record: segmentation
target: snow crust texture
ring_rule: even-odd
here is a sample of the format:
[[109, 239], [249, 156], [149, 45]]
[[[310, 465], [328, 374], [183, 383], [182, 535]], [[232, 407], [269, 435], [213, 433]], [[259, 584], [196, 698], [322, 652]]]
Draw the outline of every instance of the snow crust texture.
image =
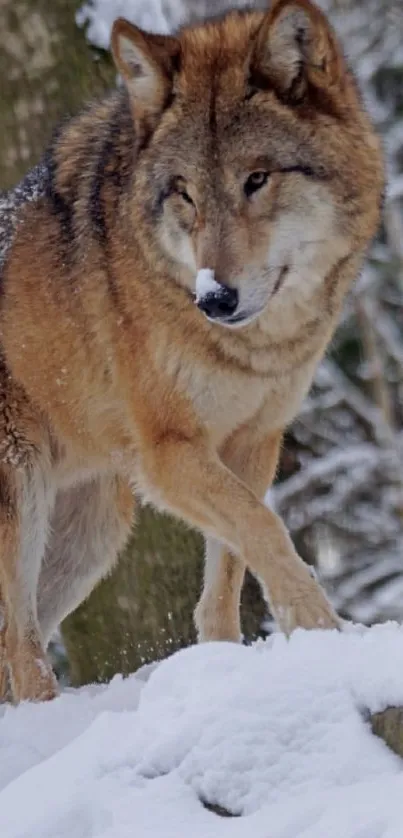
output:
[[[403, 628], [387, 625], [345, 632], [296, 632], [289, 641], [277, 634], [268, 641], [249, 648], [224, 643], [208, 644], [181, 651], [158, 666], [124, 680], [117, 676], [109, 686], [67, 692], [51, 704], [1, 708], [0, 722], [0, 835], [10, 838], [183, 838], [190, 835], [196, 838], [328, 838], [401, 838], [403, 825], [403, 763], [372, 733], [364, 713], [378, 711], [390, 704], [403, 704]], [[221, 807], [235, 817], [222, 817], [202, 804]]]

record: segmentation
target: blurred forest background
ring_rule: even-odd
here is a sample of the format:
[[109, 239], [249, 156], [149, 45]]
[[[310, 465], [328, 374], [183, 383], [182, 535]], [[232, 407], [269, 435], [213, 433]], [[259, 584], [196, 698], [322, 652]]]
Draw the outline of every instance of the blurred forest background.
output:
[[[346, 305], [339, 331], [316, 377], [314, 386], [287, 438], [278, 479], [268, 498], [284, 518], [302, 556], [314, 565], [336, 608], [344, 617], [369, 624], [403, 617], [403, 472], [402, 468], [403, 360], [403, 4], [397, 0], [319, 0], [341, 36], [350, 63], [358, 75], [365, 100], [384, 138], [389, 178], [382, 229]], [[0, 190], [14, 185], [31, 165], [36, 164], [58, 121], [77, 111], [86, 100], [118, 82], [107, 51], [113, 18], [122, 14], [145, 28], [167, 33], [181, 23], [243, 3], [220, 0], [91, 0], [82, 5], [79, 0], [0, 0], [0, 122]], [[181, 525], [146, 508], [140, 511], [137, 527], [116, 571], [63, 626], [51, 649], [59, 672], [74, 684], [106, 680], [117, 672], [127, 673], [194, 640], [192, 613], [201, 588], [203, 551], [201, 538]], [[256, 583], [248, 577], [243, 596], [243, 624], [246, 641], [271, 632], [274, 626]]]

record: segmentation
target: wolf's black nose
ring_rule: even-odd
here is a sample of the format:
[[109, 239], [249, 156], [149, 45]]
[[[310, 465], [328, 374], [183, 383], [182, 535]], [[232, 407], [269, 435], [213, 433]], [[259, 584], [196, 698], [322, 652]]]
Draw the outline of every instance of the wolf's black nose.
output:
[[220, 284], [218, 291], [209, 292], [198, 300], [197, 306], [209, 317], [215, 319], [223, 318], [231, 316], [235, 311], [238, 305], [238, 294], [237, 290]]

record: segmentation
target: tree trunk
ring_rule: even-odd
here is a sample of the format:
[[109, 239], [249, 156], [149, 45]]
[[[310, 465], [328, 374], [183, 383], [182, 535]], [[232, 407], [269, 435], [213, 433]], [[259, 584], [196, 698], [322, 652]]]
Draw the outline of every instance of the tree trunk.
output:
[[[140, 510], [137, 525], [115, 571], [96, 588], [88, 600], [63, 623], [63, 636], [70, 663], [70, 680], [76, 686], [90, 682], [109, 680], [116, 673], [131, 673], [143, 664], [159, 660], [196, 640], [193, 619], [193, 612], [201, 589], [203, 544], [202, 537], [188, 529], [179, 521], [157, 514], [149, 506]], [[241, 613], [244, 632], [248, 639], [257, 637], [262, 631], [261, 624], [267, 610], [257, 583], [249, 576], [243, 592]]]
[[160, 659], [195, 640], [192, 617], [201, 583], [202, 539], [180, 523], [155, 513], [148, 506], [140, 511], [135, 531], [114, 572], [98, 586], [88, 600], [63, 623], [63, 636], [70, 662], [72, 683], [78, 685], [94, 681], [107, 681], [117, 672], [125, 674], [132, 672], [144, 663]]
[[37, 162], [50, 138], [55, 125], [63, 116], [76, 112], [86, 100], [97, 95], [113, 82], [115, 72], [108, 56], [101, 56], [89, 48], [84, 35], [75, 25], [75, 12], [80, 4], [78, 0], [20, 0], [3, 0], [0, 4], [0, 28], [1, 34], [0, 67], [1, 86], [0, 109], [1, 136], [0, 143], [0, 183], [2, 189], [12, 186], [30, 166]]

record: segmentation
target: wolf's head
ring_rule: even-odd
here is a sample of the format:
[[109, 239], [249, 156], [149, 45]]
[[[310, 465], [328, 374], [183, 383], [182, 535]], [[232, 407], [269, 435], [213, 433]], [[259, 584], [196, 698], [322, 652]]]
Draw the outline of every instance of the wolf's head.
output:
[[208, 318], [228, 327], [242, 327], [264, 313], [275, 302], [310, 298], [336, 265], [352, 255], [363, 254], [378, 225], [384, 171], [379, 145], [333, 32], [322, 12], [308, 0], [274, 0], [268, 12], [231, 12], [224, 17], [181, 30], [177, 37], [150, 35], [121, 19], [115, 22], [112, 38], [113, 55], [128, 89], [138, 144], [132, 201], [134, 221], [144, 229], [146, 245], [167, 274], [196, 294], [197, 303]]

